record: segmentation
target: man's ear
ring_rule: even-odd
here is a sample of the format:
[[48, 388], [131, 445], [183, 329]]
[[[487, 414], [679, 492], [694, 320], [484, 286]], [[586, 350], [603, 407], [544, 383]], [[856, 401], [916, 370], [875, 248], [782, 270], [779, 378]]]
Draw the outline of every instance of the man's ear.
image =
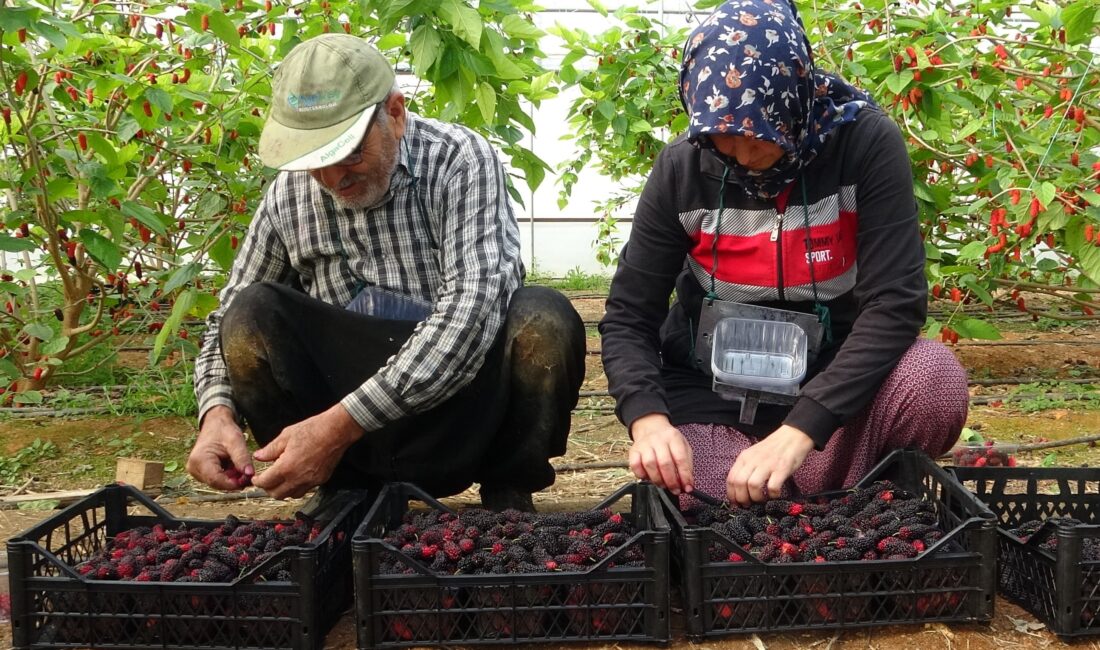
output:
[[406, 121], [405, 96], [401, 93], [393, 93], [383, 105], [384, 108], [390, 117], [395, 138], [399, 140], [403, 137]]

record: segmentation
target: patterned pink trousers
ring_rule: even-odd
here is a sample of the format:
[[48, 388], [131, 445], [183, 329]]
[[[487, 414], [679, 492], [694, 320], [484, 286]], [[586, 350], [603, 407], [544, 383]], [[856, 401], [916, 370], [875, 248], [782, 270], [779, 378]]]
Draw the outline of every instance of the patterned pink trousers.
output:
[[[793, 477], [800, 491], [805, 494], [849, 487], [865, 476], [872, 467], [892, 450], [909, 447], [921, 449], [934, 458], [950, 449], [957, 439], [967, 418], [968, 398], [966, 373], [950, 350], [939, 342], [921, 338], [911, 346], [882, 385], [873, 402], [860, 414], [833, 434], [823, 451], [812, 450]], [[753, 444], [754, 440], [731, 427], [723, 425], [694, 423], [678, 426], [692, 448], [694, 484], [707, 493], [723, 499], [726, 493], [726, 477], [738, 454]], [[681, 507], [694, 506], [694, 499], [681, 499]]]

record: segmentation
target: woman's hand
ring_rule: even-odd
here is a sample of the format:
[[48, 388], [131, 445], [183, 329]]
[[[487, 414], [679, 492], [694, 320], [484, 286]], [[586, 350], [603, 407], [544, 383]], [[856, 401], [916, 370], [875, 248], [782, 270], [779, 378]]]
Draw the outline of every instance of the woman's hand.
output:
[[768, 436], [739, 454], [727, 477], [727, 495], [730, 501], [746, 507], [753, 502], [765, 502], [769, 495], [779, 495], [784, 484], [802, 463], [814, 446], [813, 440], [801, 430], [784, 424]]
[[678, 495], [682, 492], [691, 492], [693, 488], [691, 448], [682, 434], [669, 421], [666, 415], [658, 413], [651, 413], [636, 419], [631, 426], [631, 433], [634, 441], [629, 452], [629, 464], [632, 471], [637, 478], [650, 481], [656, 486], [666, 488]]

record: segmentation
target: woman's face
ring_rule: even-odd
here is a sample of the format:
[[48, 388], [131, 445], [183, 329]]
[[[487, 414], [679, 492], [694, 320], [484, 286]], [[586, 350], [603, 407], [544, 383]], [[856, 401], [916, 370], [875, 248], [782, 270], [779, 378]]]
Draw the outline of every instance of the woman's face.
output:
[[784, 155], [784, 151], [778, 144], [744, 136], [721, 134], [709, 134], [707, 136], [719, 152], [735, 160], [744, 167], [756, 171], [762, 171], [770, 168]]

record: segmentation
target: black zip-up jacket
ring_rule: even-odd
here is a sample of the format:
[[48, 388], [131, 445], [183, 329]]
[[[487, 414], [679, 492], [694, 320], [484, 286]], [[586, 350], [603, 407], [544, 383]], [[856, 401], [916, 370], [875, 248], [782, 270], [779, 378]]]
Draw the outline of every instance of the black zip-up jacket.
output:
[[[711, 151], [699, 150], [681, 136], [660, 152], [639, 202], [629, 239], [621, 254], [600, 326], [603, 361], [619, 418], [629, 427], [642, 414], [665, 413], [674, 425], [690, 423], [725, 423], [759, 439], [785, 422], [807, 433], [821, 450], [834, 432], [869, 405], [883, 382], [918, 336], [927, 314], [927, 287], [909, 157], [897, 125], [878, 109], [865, 108], [854, 122], [841, 126], [799, 178], [775, 201], [754, 200], [732, 181], [722, 184], [723, 164]], [[697, 367], [693, 351], [702, 300], [712, 288], [720, 299], [812, 313], [815, 297], [830, 309], [833, 338], [810, 367], [795, 406], [760, 404], [754, 425], [739, 424], [739, 403], [723, 399], [711, 390], [711, 377]], [[717, 219], [720, 193], [724, 190], [722, 217]], [[807, 222], [811, 245], [807, 251]]]

